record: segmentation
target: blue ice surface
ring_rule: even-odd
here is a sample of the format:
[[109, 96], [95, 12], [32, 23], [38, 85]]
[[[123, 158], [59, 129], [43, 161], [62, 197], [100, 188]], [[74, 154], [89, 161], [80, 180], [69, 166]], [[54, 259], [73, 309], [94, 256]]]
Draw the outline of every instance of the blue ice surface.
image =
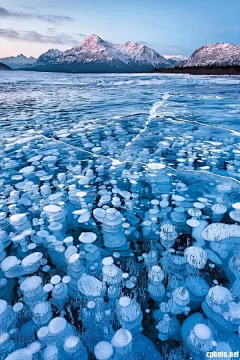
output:
[[239, 191], [240, 169], [240, 76], [203, 76], [148, 74], [67, 74], [14, 71], [0, 71], [0, 338], [0, 357], [7, 360], [38, 359], [86, 359], [112, 360], [205, 359], [210, 351], [225, 352], [229, 358], [237, 358], [240, 342], [240, 200]]

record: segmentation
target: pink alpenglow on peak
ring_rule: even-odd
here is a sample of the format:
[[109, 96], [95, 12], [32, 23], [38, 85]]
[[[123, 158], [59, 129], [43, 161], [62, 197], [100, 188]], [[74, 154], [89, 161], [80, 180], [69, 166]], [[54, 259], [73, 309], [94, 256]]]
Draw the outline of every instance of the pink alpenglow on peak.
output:
[[53, 49], [40, 56], [38, 59], [29, 70], [46, 71], [57, 71], [81, 73], [87, 72], [90, 73], [104, 73], [108, 72], [112, 73], [139, 72], [150, 71], [156, 68], [163, 68], [172, 64], [169, 61], [154, 50], [142, 44], [128, 41], [123, 45], [117, 45], [109, 42], [103, 39], [96, 34], [92, 34], [83, 40], [81, 44], [63, 52]]
[[122, 45], [115, 45], [116, 48], [131, 59], [132, 60], [146, 63], [147, 64], [155, 65], [157, 67], [161, 64], [165, 64], [167, 67], [169, 64], [168, 60], [159, 54], [154, 50], [146, 46], [139, 43], [129, 41]]

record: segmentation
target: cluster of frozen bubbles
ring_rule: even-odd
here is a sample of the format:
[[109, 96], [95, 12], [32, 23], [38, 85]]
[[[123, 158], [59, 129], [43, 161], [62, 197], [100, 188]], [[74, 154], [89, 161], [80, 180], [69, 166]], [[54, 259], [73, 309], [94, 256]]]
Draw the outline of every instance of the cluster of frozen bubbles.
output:
[[[3, 138], [1, 142], [0, 213], [0, 358], [8, 360], [56, 360], [79, 359], [116, 360], [205, 359], [207, 351], [239, 351], [240, 339], [240, 221], [239, 183], [220, 176], [191, 172], [171, 171], [162, 158], [158, 161], [151, 159], [147, 149], [142, 149], [136, 155], [142, 161], [147, 159], [147, 163], [113, 161], [105, 156], [101, 156], [101, 147], [95, 144], [92, 156], [66, 145], [26, 133], [18, 137]], [[193, 161], [180, 160], [195, 151], [189, 137], [178, 157], [179, 170], [192, 170]], [[237, 174], [239, 150], [234, 151], [235, 160], [230, 162], [228, 170]], [[214, 149], [210, 166], [216, 166], [222, 152]], [[85, 148], [89, 150], [89, 140], [84, 139]], [[62, 133], [62, 138], [69, 135]]]

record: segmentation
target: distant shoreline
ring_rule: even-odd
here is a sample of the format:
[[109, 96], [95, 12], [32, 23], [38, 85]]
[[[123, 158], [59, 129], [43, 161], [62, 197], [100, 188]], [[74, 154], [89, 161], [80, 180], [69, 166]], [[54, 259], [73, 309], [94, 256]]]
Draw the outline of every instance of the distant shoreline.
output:
[[198, 66], [200, 67], [178, 67], [162, 69], [155, 69], [151, 72], [156, 73], [179, 74], [201, 75], [240, 75], [240, 66], [223, 66], [215, 67], [217, 66], [202, 67]]
[[0, 68], [1, 71], [7, 70], [29, 72], [45, 73], [49, 73], [70, 74], [75, 75], [84, 74], [82, 75], [92, 74], [96, 75], [105, 74], [111, 75], [112, 74], [120, 75], [137, 74], [152, 74], [156, 73], [163, 74], [179, 74], [200, 75], [216, 75], [214, 76], [223, 75], [227, 75], [232, 76], [230, 75], [240, 76], [240, 66], [213, 67], [179, 67], [169, 68], [153, 69], [148, 71], [116, 72], [87, 72], [65, 71], [55, 71], [44, 69], [45, 70], [27, 69], [12, 69], [6, 66], [5, 68]]

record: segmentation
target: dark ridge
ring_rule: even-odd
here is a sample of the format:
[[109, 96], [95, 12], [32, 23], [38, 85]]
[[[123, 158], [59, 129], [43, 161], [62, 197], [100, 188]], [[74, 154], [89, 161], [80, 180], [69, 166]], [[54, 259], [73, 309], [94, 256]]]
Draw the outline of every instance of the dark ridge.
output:
[[12, 70], [10, 67], [0, 62], [0, 70]]
[[79, 62], [77, 61], [70, 63], [65, 62], [61, 63], [54, 63], [38, 64], [23, 68], [21, 70], [29, 71], [52, 72], [75, 73], [138, 73], [153, 72], [153, 66], [149, 64], [139, 64], [133, 61], [128, 64], [123, 63], [117, 60], [113, 60], [110, 62], [103, 62], [99, 61], [89, 62]]
[[240, 66], [238, 65], [220, 66], [210, 65], [212, 66], [207, 66], [179, 67], [174, 67], [163, 69], [154, 69], [153, 73], [154, 72], [161, 73], [171, 73], [181, 74], [202, 75], [240, 75]]

